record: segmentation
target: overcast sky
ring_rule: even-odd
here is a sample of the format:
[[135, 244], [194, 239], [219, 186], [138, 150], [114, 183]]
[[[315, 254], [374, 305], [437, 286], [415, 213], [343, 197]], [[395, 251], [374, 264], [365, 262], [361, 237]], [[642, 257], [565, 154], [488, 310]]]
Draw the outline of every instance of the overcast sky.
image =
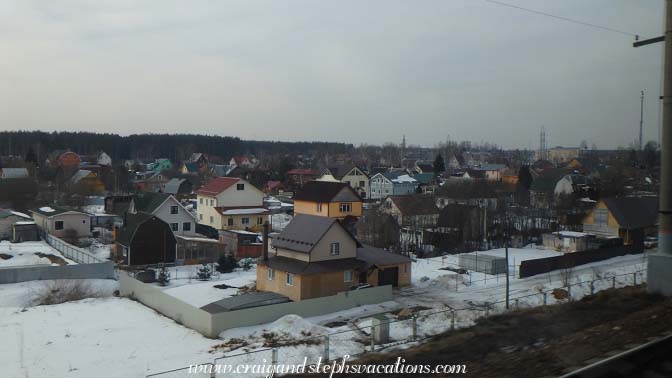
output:
[[[639, 119], [639, 91], [646, 90], [645, 140], [658, 139], [660, 116], [659, 101], [662, 45], [633, 49], [633, 37], [591, 28], [476, 0], [351, 0], [325, 1], [259, 0], [143, 0], [1, 0], [0, 9], [0, 129], [81, 130], [127, 134], [149, 132], [218, 134], [265, 140], [321, 140], [364, 143], [400, 142], [404, 133], [409, 143], [430, 146], [449, 137], [454, 140], [487, 141], [506, 147], [538, 148], [540, 126], [545, 125], [548, 145], [576, 146], [583, 138], [603, 149], [628, 144], [637, 138]], [[663, 0], [503, 0], [509, 3], [651, 37], [662, 35]]]

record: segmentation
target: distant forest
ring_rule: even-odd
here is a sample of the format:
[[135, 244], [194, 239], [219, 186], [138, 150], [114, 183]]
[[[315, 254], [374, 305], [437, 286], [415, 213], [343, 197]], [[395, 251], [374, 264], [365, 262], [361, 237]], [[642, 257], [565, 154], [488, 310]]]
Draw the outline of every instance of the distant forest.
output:
[[73, 132], [11, 131], [2, 131], [0, 135], [0, 156], [15, 155], [25, 156], [31, 147], [41, 161], [52, 151], [60, 149], [68, 149], [83, 155], [94, 154], [99, 151], [104, 151], [115, 160], [132, 158], [149, 159], [162, 157], [180, 161], [187, 158], [194, 152], [201, 152], [226, 159], [236, 155], [250, 154], [258, 156], [267, 155], [296, 155], [317, 152], [333, 154], [344, 153], [353, 146], [342, 143], [320, 142], [283, 142], [242, 140], [236, 137], [183, 134], [140, 134], [125, 136], [107, 133]]

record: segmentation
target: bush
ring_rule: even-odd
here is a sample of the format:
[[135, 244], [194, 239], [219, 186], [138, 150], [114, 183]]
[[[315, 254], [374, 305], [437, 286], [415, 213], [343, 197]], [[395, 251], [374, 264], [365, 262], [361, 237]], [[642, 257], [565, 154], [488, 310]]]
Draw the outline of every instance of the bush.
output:
[[204, 264], [199, 270], [198, 269], [197, 276], [198, 280], [205, 281], [210, 280], [212, 275], [210, 267]]
[[56, 280], [47, 283], [37, 292], [34, 301], [34, 305], [50, 305], [57, 304], [89, 298], [93, 298], [101, 296], [86, 282], [79, 280]]
[[168, 272], [166, 268], [162, 267], [158, 274], [157, 281], [160, 286], [166, 286], [168, 285], [170, 281], [170, 277]]
[[232, 255], [225, 254], [220, 256], [217, 263], [217, 271], [221, 273], [229, 273], [233, 271], [237, 266], [238, 268], [238, 263]]
[[249, 271], [252, 267], [254, 262], [252, 258], [244, 258], [239, 261], [239, 266], [245, 271]]

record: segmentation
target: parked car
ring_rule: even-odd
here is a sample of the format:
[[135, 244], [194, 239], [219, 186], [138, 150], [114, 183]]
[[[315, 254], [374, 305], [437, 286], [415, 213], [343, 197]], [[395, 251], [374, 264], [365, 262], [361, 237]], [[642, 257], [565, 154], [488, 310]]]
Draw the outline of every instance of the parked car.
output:
[[656, 237], [646, 237], [644, 241], [644, 247], [648, 249], [654, 248], [658, 246], [658, 238]]

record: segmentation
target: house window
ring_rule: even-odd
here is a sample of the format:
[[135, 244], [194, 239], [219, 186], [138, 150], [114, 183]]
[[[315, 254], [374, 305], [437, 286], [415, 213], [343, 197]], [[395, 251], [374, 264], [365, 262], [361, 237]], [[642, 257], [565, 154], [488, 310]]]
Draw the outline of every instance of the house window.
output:
[[238, 191], [241, 191], [245, 189], [245, 185], [243, 184], [237, 184], [236, 188], [237, 188]]
[[54, 229], [57, 230], [63, 230], [64, 228], [64, 221], [55, 221]]
[[199, 198], [199, 204], [201, 204], [202, 206], [203, 202], [203, 198]]
[[199, 214], [199, 220], [201, 220], [202, 222], [203, 218], [203, 214]]
[[293, 279], [294, 275], [291, 273], [286, 273], [286, 285], [291, 286], [293, 286]]
[[170, 213], [174, 215], [177, 214], [178, 214], [178, 206], [171, 206], [170, 211]]
[[350, 213], [351, 211], [351, 207], [352, 207], [351, 203], [340, 203], [339, 208], [340, 212], [343, 213]]
[[359, 187], [361, 188], [365, 187], [365, 181], [359, 181]]
[[607, 209], [595, 209], [594, 216], [594, 221], [595, 225], [602, 226], [607, 226], [608, 222], [608, 213]]
[[212, 199], [210, 199], [210, 206], [214, 206], [214, 200]]
[[183, 231], [191, 231], [191, 223], [189, 222], [184, 222], [183, 225]]
[[241, 219], [241, 224], [245, 225], [249, 225], [250, 221], [249, 218], [245, 217]]
[[179, 227], [178, 223], [171, 223], [171, 227], [172, 231], [179, 231]]
[[210, 216], [210, 222], [211, 224], [214, 223], [214, 217], [212, 216]]
[[322, 203], [317, 202], [319, 203], [316, 204], [316, 208], [317, 212], [321, 212], [322, 210]]
[[340, 243], [336, 242], [330, 244], [330, 255], [335, 256], [339, 255], [340, 253]]
[[275, 273], [274, 269], [268, 267], [267, 278], [269, 281], [273, 281], [275, 277]]
[[257, 225], [262, 225], [263, 223], [263, 219], [262, 217], [258, 217], [257, 220]]
[[348, 283], [353, 281], [353, 271], [351, 270], [349, 270], [344, 272], [344, 282]]
[[82, 223], [85, 224], [86, 224], [86, 220], [82, 220]]
[[233, 226], [234, 224], [234, 219], [230, 217], [229, 217], [227, 221], [228, 226]]

